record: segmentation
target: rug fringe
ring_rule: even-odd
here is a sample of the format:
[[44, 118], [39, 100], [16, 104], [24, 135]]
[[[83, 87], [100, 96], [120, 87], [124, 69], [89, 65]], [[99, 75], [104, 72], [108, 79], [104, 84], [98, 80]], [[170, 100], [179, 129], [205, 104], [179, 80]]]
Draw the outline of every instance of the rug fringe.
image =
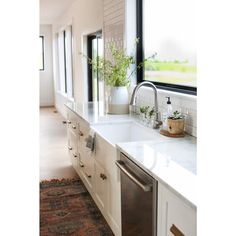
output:
[[80, 178], [63, 178], [61, 179], [57, 179], [43, 180], [40, 181], [40, 184], [53, 183], [66, 182], [67, 183], [74, 182], [80, 180]]

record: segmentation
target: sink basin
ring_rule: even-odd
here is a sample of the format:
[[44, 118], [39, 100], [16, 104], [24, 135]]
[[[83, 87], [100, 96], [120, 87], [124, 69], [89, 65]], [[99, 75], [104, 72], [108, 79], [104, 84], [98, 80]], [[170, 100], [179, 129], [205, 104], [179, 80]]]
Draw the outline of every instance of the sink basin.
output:
[[161, 137], [157, 130], [154, 130], [150, 128], [148, 128], [142, 125], [132, 121], [129, 122], [121, 123], [98, 124], [91, 127], [95, 132], [104, 138], [109, 142], [114, 145], [117, 143], [124, 142], [147, 141], [150, 140], [155, 140]]

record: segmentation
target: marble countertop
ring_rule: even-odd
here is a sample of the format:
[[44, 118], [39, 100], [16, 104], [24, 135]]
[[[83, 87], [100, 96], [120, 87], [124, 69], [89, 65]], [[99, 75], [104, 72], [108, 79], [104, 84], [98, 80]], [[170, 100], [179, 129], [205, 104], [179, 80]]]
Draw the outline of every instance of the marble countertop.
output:
[[101, 123], [118, 122], [129, 121], [133, 119], [129, 114], [122, 115], [118, 115], [106, 114], [105, 109], [104, 103], [98, 102], [97, 102], [78, 103], [69, 102], [65, 104], [65, 106], [77, 114], [86, 121], [92, 125], [96, 124]]
[[[167, 187], [173, 191], [189, 204], [191, 207], [196, 208], [197, 204], [196, 195], [196, 177], [197, 172], [196, 167], [196, 148], [197, 138], [187, 135], [182, 138], [170, 138], [157, 134], [161, 137], [154, 141], [145, 141], [122, 143], [117, 143], [116, 146], [118, 150], [122, 152], [148, 173]], [[85, 104], [67, 103], [66, 105], [68, 108], [77, 114], [86, 121], [92, 125], [103, 123], [123, 122], [130, 121], [135, 121], [136, 119], [129, 115], [115, 115], [105, 114], [104, 105], [96, 102], [83, 103]]]

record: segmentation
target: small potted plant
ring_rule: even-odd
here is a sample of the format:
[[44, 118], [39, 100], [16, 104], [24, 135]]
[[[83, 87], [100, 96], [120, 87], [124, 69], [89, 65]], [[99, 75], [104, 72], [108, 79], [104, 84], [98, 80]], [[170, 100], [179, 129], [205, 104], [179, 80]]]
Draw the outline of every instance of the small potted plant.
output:
[[140, 110], [140, 114], [142, 119], [142, 121], [144, 124], [147, 123], [148, 119], [147, 121], [148, 118], [147, 116], [148, 114], [149, 106], [141, 106], [139, 110]]
[[171, 134], [183, 134], [184, 132], [185, 119], [184, 115], [180, 112], [176, 110], [177, 111], [175, 111], [169, 116], [168, 116], [167, 120], [168, 132]]
[[148, 113], [149, 121], [149, 125], [152, 129], [153, 128], [155, 124], [154, 125], [155, 119], [154, 121], [155, 115], [155, 109], [153, 106], [152, 108]]

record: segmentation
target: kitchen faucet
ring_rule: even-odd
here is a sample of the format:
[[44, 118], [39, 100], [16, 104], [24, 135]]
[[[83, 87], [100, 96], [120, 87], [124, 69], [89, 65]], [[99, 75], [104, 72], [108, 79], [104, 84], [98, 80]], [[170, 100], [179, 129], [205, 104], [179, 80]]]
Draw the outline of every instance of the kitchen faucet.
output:
[[134, 89], [131, 97], [130, 104], [131, 106], [135, 106], [136, 102], [137, 93], [140, 88], [141, 87], [146, 85], [151, 87], [154, 91], [154, 101], [155, 117], [154, 124], [153, 128], [157, 129], [158, 128], [162, 125], [162, 122], [160, 118], [160, 112], [158, 110], [158, 99], [157, 94], [158, 92], [156, 86], [152, 83], [148, 81], [146, 81], [139, 83]]

